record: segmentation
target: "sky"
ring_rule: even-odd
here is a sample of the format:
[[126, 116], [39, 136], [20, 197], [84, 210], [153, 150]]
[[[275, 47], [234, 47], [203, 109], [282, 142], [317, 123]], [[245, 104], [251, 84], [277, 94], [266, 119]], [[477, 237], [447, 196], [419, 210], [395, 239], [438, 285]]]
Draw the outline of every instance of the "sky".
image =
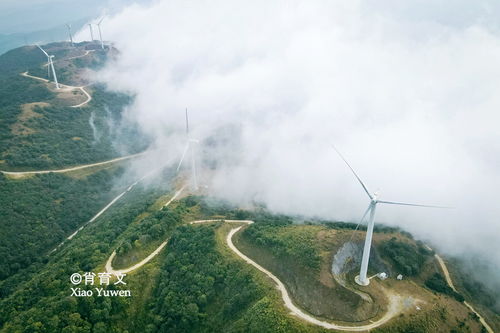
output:
[[89, 0], [81, 1], [59, 0], [0, 0], [0, 34], [26, 33], [43, 30], [47, 30], [68, 23], [91, 17], [95, 17], [105, 12], [113, 13], [121, 9], [131, 3], [150, 3], [150, 0]]
[[[357, 222], [368, 204], [368, 198], [346, 166], [332, 148], [332, 143], [342, 152], [372, 192], [379, 191], [381, 199], [450, 206], [455, 209], [430, 209], [389, 206], [378, 207], [376, 221], [404, 228], [445, 254], [483, 258], [491, 264], [490, 273], [500, 277], [500, 205], [496, 202], [500, 185], [500, 114], [500, 33], [498, 27], [500, 8], [496, 1], [392, 1], [388, 0], [280, 1], [165, 1], [142, 4], [133, 4], [107, 17], [103, 29], [104, 38], [113, 42], [121, 54], [96, 76], [111, 89], [136, 94], [135, 103], [126, 110], [127, 117], [138, 124], [153, 139], [155, 147], [167, 148], [168, 154], [157, 155], [158, 163], [175, 163], [183, 149], [184, 108], [189, 108], [192, 136], [200, 140], [196, 155], [217, 161], [217, 170], [204, 180], [212, 195], [240, 204], [256, 201], [264, 203], [274, 212]], [[487, 278], [490, 284], [499, 284], [500, 278]], [[76, 37], [84, 39], [87, 33], [84, 29]]]

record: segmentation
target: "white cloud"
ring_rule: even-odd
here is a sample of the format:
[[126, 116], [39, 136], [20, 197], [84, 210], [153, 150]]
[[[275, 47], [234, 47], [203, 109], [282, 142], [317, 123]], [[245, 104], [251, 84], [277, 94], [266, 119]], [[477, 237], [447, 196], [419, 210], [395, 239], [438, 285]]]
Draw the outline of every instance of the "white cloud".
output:
[[[159, 1], [150, 7], [132, 6], [106, 20], [103, 30], [106, 39], [113, 40], [122, 55], [99, 74], [113, 88], [137, 93], [136, 101], [129, 113], [144, 129], [156, 137], [158, 146], [174, 146], [167, 132], [183, 128], [183, 108], [189, 106], [194, 134], [201, 139], [232, 133], [230, 139], [214, 153], [222, 159], [210, 186], [215, 194], [237, 202], [252, 199], [262, 200], [276, 211], [352, 220], [359, 218], [367, 202], [360, 187], [330, 146], [334, 142], [373, 191], [380, 187], [383, 199], [452, 205], [457, 209], [439, 211], [413, 208], [379, 207], [378, 220], [405, 228], [419, 237], [428, 239], [442, 251], [453, 254], [468, 252], [486, 257], [500, 268], [499, 221], [500, 209], [496, 199], [500, 183], [499, 165], [500, 147], [500, 96], [497, 92], [500, 81], [500, 35], [486, 23], [492, 21], [486, 9], [489, 2], [478, 3], [476, 15], [459, 22], [446, 20], [446, 11], [430, 12], [422, 1], [411, 2], [415, 11], [395, 10], [385, 1], [382, 5], [361, 1], [268, 2], [198, 1], [179, 2]], [[442, 6], [453, 7], [452, 1], [441, 1]]]

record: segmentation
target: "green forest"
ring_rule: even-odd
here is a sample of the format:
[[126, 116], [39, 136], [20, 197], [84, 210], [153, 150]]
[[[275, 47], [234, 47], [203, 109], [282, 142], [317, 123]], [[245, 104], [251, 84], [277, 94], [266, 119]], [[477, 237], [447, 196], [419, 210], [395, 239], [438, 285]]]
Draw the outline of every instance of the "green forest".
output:
[[[138, 131], [136, 126], [126, 121], [122, 116], [123, 109], [132, 102], [133, 97], [120, 93], [107, 91], [104, 85], [94, 84], [86, 89], [90, 91], [92, 99], [86, 106], [75, 108], [63, 104], [56, 93], [48, 89], [47, 84], [34, 79], [21, 76], [20, 73], [28, 70], [34, 75], [46, 76], [46, 70], [42, 68], [44, 55], [35, 47], [23, 47], [6, 53], [0, 56], [0, 68], [5, 68], [0, 77], [0, 169], [11, 170], [48, 169], [102, 161], [126, 154], [136, 153], [145, 149], [149, 143], [147, 137]], [[79, 67], [78, 66], [58, 68], [61, 72], [60, 82], [64, 83], [66, 78], [74, 74], [71, 69]], [[28, 103], [40, 103], [31, 107], [27, 106]]]
[[[173, 209], [154, 210], [156, 200], [166, 188], [146, 189], [137, 188], [133, 190], [109, 212], [85, 229], [59, 251], [44, 260], [45, 264], [28, 273], [27, 277], [0, 299], [0, 332], [133, 332], [145, 327], [147, 332], [211, 332], [215, 330], [223, 330], [229, 332], [301, 332], [310, 331], [307, 327], [291, 318], [280, 308], [277, 295], [269, 283], [262, 284], [261, 279], [252, 269], [237, 259], [229, 256], [216, 240], [222, 224], [217, 223], [210, 225], [176, 226], [183, 217], [200, 211], [199, 198], [188, 197], [179, 201]], [[70, 287], [69, 276], [75, 272], [98, 271], [113, 249], [122, 246], [126, 242], [152, 230], [157, 230], [151, 220], [160, 220], [162, 227], [172, 230], [167, 247], [156, 260], [144, 267], [146, 274], [137, 273], [130, 276], [127, 288], [144, 301], [144, 311], [135, 310], [134, 298], [69, 297]], [[228, 211], [225, 206], [219, 212], [211, 205], [210, 209], [218, 214], [228, 212], [232, 215], [238, 214], [238, 210]], [[144, 290], [145, 286], [154, 287], [148, 292]], [[310, 328], [311, 332], [319, 332], [322, 330]]]

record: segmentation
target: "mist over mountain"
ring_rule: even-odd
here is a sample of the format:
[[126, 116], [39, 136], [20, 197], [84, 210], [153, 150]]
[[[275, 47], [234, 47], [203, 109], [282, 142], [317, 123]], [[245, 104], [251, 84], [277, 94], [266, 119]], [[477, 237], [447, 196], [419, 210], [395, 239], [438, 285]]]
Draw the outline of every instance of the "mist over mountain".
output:
[[[193, 136], [201, 140], [216, 140], [217, 145], [200, 144], [200, 150], [210, 157], [217, 156], [217, 168], [209, 186], [213, 195], [238, 203], [256, 201], [264, 203], [273, 211], [357, 222], [369, 201], [350, 172], [331, 148], [332, 142], [341, 150], [371, 190], [380, 189], [382, 199], [453, 206], [450, 211], [386, 206], [377, 211], [377, 221], [399, 226], [430, 242], [445, 253], [470, 257], [481, 256], [487, 259], [500, 277], [499, 207], [496, 203], [496, 192], [500, 185], [500, 134], [498, 130], [500, 98], [498, 93], [500, 44], [497, 4], [493, 2], [412, 1], [396, 5], [391, 1], [376, 1], [254, 2], [248, 4], [225, 1], [189, 3], [158, 1], [148, 6], [132, 5], [106, 19], [105, 39], [112, 40], [121, 53], [117, 60], [98, 73], [100, 80], [110, 88], [137, 94], [134, 104], [126, 113], [155, 139], [155, 147], [168, 147], [180, 155], [185, 106], [190, 110]], [[76, 37], [82, 39], [86, 31], [82, 30]]]

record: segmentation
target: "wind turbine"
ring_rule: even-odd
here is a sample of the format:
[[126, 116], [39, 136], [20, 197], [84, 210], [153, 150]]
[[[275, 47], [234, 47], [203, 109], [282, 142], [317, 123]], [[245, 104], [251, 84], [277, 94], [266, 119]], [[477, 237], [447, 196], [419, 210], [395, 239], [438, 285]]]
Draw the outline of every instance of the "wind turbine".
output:
[[52, 58], [54, 58], [54, 55], [50, 55], [37, 44], [37, 47], [47, 56], [48, 60], [47, 66], [48, 68], [48, 75], [49, 73], [49, 66], [52, 70], [54, 81], [56, 86], [56, 90], [60, 88], [57, 80], [56, 73], [54, 67]]
[[451, 208], [441, 206], [427, 205], [408, 203], [379, 200], [378, 197], [378, 192], [371, 194], [363, 182], [340, 152], [333, 146], [333, 148], [347, 165], [363, 188], [370, 200], [370, 202], [367, 209], [363, 215], [359, 223], [362, 223], [368, 213], [370, 214], [367, 228], [367, 232], [365, 240], [360, 271], [359, 276], [356, 276], [355, 280], [359, 285], [366, 286], [368, 285], [370, 281], [367, 277], [367, 273], [370, 253], [373, 233], [375, 212], [378, 204], [386, 204], [408, 206], [440, 208]]
[[71, 31], [71, 26], [70, 24], [66, 24], [66, 26], [68, 30], [70, 41], [71, 45], [74, 46], [73, 39]]
[[93, 35], [92, 24], [89, 23], [88, 25], [89, 27], [91, 37], [91, 41], [95, 40], [94, 39]]
[[104, 50], [104, 47], [101, 31], [100, 25], [102, 22], [104, 18], [104, 16], [97, 24], [99, 35], [101, 43], [102, 50], [103, 48]]
[[199, 140], [191, 139], [189, 133], [189, 127], [188, 116], [187, 107], [185, 113], [186, 121], [186, 130], [187, 142], [180, 161], [177, 168], [177, 172], [179, 171], [187, 152], [189, 151], [191, 156], [191, 161], [192, 183], [192, 189], [194, 190], [198, 190], [196, 168], [194, 150], [194, 146], [193, 148], [192, 144], [198, 144]]

